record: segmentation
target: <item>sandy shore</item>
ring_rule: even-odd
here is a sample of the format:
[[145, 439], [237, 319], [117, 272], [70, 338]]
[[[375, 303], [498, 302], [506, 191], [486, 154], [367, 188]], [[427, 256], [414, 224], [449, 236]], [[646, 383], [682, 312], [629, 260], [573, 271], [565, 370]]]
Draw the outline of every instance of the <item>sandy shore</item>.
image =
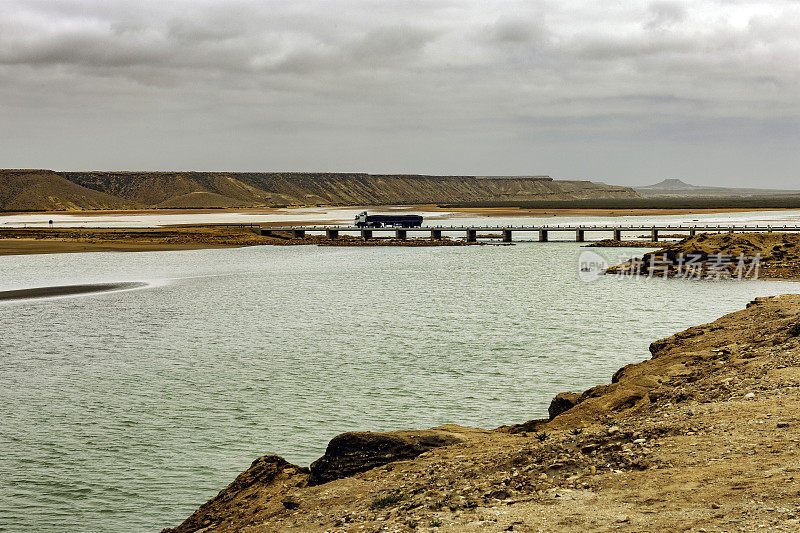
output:
[[227, 248], [264, 245], [379, 246], [451, 246], [482, 245], [486, 243], [467, 243], [462, 240], [413, 238], [404, 241], [388, 238], [378, 238], [365, 241], [359, 237], [343, 235], [334, 240], [328, 239], [323, 235], [309, 235], [303, 238], [293, 238], [290, 234], [277, 232], [271, 236], [264, 236], [255, 232], [256, 228], [246, 225], [220, 225], [210, 224], [199, 226], [171, 226], [156, 228], [133, 229], [127, 228], [0, 229], [0, 255], [13, 255], [90, 252], [137, 252]]
[[248, 229], [242, 228], [214, 227], [207, 226], [203, 227], [136, 229], [113, 228], [37, 229], [0, 229], [0, 255], [10, 255], [110, 251], [125, 252], [183, 250], [243, 246], [261, 244], [269, 244], [272, 239], [261, 237]]
[[147, 286], [147, 283], [137, 282], [121, 282], [117, 283], [108, 283], [42, 287], [4, 291], [0, 291], [0, 302], [5, 301], [14, 301], [50, 297], [79, 295], [131, 289]]
[[[751, 208], [747, 209], [737, 208], [705, 209], [536, 209], [514, 208], [452, 208], [433, 206], [429, 206], [425, 208], [435, 211], [451, 211], [460, 213], [504, 217], [514, 216], [537, 217], [573, 217], [580, 216], [603, 217], [647, 216], [682, 215], [748, 212], [756, 210]], [[776, 209], [758, 209], [758, 211], [791, 211], [792, 209], [774, 208]]]

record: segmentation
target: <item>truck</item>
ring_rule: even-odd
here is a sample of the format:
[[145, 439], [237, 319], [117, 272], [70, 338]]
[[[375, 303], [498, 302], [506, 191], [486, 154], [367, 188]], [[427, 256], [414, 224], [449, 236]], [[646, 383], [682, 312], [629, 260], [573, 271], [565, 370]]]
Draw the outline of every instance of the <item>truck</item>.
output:
[[355, 216], [355, 226], [362, 228], [369, 227], [377, 228], [384, 227], [399, 227], [403, 228], [420, 227], [423, 221], [423, 217], [419, 215], [369, 215], [366, 210]]

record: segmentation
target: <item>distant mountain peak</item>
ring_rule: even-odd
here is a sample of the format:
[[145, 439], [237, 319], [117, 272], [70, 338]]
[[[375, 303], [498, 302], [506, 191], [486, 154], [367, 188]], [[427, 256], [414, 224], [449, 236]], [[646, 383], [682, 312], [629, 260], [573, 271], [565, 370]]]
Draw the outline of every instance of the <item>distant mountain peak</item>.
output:
[[648, 198], [669, 197], [675, 198], [682, 197], [742, 197], [783, 195], [787, 194], [798, 195], [800, 191], [731, 187], [709, 186], [700, 186], [689, 184], [677, 178], [669, 178], [652, 185], [634, 188], [641, 195]]
[[665, 189], [689, 189], [700, 188], [694, 185], [688, 184], [677, 178], [668, 178], [656, 184], [648, 186], [642, 188]]

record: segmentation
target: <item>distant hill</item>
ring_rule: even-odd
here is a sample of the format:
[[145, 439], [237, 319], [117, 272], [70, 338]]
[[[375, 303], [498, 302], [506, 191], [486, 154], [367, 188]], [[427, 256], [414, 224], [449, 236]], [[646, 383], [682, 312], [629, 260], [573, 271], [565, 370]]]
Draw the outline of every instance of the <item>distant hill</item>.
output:
[[744, 197], [763, 196], [796, 195], [800, 194], [800, 190], [789, 190], [742, 188], [696, 186], [688, 184], [678, 179], [673, 178], [664, 180], [656, 184], [633, 188], [637, 193], [646, 198], [667, 197]]
[[423, 175], [388, 175], [357, 173], [237, 173], [215, 172], [57, 172], [49, 170], [0, 170], [0, 211], [86, 210], [95, 209], [208, 208], [263, 207], [325, 205], [386, 205], [450, 203], [474, 201], [511, 201], [639, 198], [638, 194], [630, 188], [576, 180], [554, 180], [547, 176], [527, 177], [431, 176]]
[[0, 170], [0, 211], [57, 210], [108, 209], [124, 209], [132, 207], [130, 203], [122, 199], [104, 192], [85, 188], [52, 171], [44, 170]]

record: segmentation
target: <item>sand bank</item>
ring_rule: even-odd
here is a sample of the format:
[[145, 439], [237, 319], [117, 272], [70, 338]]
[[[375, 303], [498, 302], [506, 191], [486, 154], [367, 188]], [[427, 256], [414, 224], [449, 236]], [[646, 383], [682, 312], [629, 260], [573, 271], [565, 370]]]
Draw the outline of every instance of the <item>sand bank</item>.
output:
[[0, 302], [7, 301], [15, 301], [51, 297], [79, 295], [140, 288], [148, 284], [141, 282], [118, 282], [116, 283], [106, 283], [74, 285], [39, 287], [4, 291], [0, 291]]
[[303, 238], [295, 238], [286, 232], [277, 232], [270, 236], [259, 235], [250, 225], [218, 225], [210, 224], [199, 226], [173, 226], [154, 228], [76, 228], [54, 229], [45, 228], [25, 229], [0, 229], [0, 256], [7, 255], [92, 252], [137, 252], [229, 248], [263, 245], [381, 246], [447, 246], [482, 245], [486, 243], [467, 243], [462, 240], [398, 239], [373, 239], [365, 241], [359, 237], [343, 235], [336, 239], [328, 239], [323, 235], [309, 235]]

